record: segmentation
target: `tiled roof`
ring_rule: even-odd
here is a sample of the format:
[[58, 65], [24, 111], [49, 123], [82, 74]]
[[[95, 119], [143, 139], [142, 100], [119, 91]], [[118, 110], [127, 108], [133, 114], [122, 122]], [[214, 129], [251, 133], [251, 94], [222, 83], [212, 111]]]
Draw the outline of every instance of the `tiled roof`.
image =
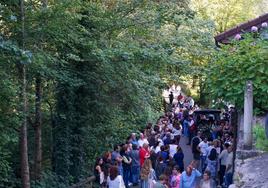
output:
[[247, 22], [241, 24], [222, 33], [221, 33], [214, 37], [217, 45], [219, 45], [219, 43], [226, 44], [228, 44], [231, 38], [232, 40], [236, 35], [241, 33], [250, 32], [252, 27], [255, 26], [258, 28], [261, 28], [261, 25], [266, 22], [268, 22], [268, 13], [257, 18]]

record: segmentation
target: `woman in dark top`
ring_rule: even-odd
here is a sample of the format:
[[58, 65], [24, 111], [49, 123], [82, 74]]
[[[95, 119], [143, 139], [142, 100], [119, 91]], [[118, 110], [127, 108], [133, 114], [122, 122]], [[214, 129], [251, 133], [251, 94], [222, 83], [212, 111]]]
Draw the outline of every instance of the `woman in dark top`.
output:
[[130, 178], [131, 164], [132, 160], [128, 152], [128, 145], [126, 144], [127, 145], [123, 145], [122, 150], [121, 157], [122, 155], [123, 161], [122, 159], [123, 173], [123, 178], [126, 188], [128, 188], [128, 184], [130, 180]]
[[208, 154], [207, 162], [207, 166], [206, 170], [210, 171], [211, 173], [211, 177], [215, 179], [217, 175], [217, 152], [215, 148], [212, 148], [209, 155]]
[[104, 164], [103, 163], [103, 159], [101, 158], [97, 158], [97, 159], [94, 166], [94, 174], [96, 178], [95, 180], [100, 186], [104, 181], [104, 175], [103, 168]]
[[175, 154], [173, 158], [178, 166], [180, 167], [180, 170], [181, 172], [184, 171], [184, 154], [180, 146], [177, 147], [177, 152]]
[[162, 157], [160, 157], [162, 156], [158, 157], [156, 164], [155, 171], [157, 180], [159, 180], [160, 176], [164, 173], [164, 171], [167, 166], [166, 162], [165, 164]]

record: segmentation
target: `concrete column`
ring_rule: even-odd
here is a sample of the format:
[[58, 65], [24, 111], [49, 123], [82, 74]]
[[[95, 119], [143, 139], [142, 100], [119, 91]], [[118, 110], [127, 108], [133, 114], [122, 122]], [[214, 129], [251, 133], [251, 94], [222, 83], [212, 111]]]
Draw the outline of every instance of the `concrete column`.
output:
[[253, 86], [252, 81], [247, 81], [246, 84], [244, 96], [244, 145], [245, 149], [251, 149], [252, 147], [252, 135], [253, 111]]

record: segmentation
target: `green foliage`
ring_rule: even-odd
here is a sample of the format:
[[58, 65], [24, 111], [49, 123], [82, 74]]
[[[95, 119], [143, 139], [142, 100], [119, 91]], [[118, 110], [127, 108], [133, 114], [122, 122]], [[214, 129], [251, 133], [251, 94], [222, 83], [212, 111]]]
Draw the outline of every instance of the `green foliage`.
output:
[[223, 48], [215, 52], [215, 59], [211, 62], [207, 68], [207, 78], [206, 82], [207, 86], [207, 92], [214, 100], [219, 101], [231, 102], [241, 109], [243, 108], [244, 90], [245, 84], [247, 80], [251, 80], [253, 82], [254, 90], [254, 108], [256, 112], [265, 112], [268, 108], [268, 100], [267, 96], [268, 92], [267, 82], [268, 70], [268, 55], [267, 41], [251, 36], [246, 36], [244, 40], [237, 42], [233, 41], [235, 42], [231, 45], [221, 47]]
[[259, 125], [255, 125], [253, 129], [255, 140], [256, 138], [256, 148], [264, 151], [268, 152], [268, 138], [266, 136], [265, 132], [265, 128], [263, 126]]
[[44, 172], [42, 176], [43, 177], [41, 181], [32, 182], [33, 187], [38, 188], [52, 188], [50, 187], [64, 188], [68, 187], [68, 185], [63, 183], [62, 182], [59, 177], [55, 174], [49, 171], [50, 172]]
[[217, 33], [223, 32], [241, 23], [245, 22], [263, 14], [267, 12], [267, 6], [265, 1], [261, 0], [250, 0], [246, 1], [242, 0], [195, 0], [191, 2], [193, 8], [201, 18], [215, 21], [216, 29]]
[[[184, 75], [194, 75], [203, 76], [202, 71], [204, 65], [209, 61], [213, 45], [213, 23], [195, 18], [188, 1], [154, 1], [140, 0], [132, 1], [124, 0], [94, 1], [70, 0], [62, 1], [52, 0], [47, 8], [42, 8], [40, 1], [25, 1], [26, 14], [25, 27], [25, 48], [31, 52], [19, 50], [16, 45], [20, 40], [20, 31], [21, 23], [19, 19], [18, 1], [0, 1], [0, 5], [3, 9], [3, 15], [0, 19], [1, 33], [5, 39], [15, 42], [1, 47], [0, 59], [3, 64], [0, 75], [6, 78], [1, 81], [1, 95], [0, 108], [3, 112], [0, 116], [1, 127], [9, 127], [0, 135], [9, 138], [6, 143], [0, 143], [0, 151], [3, 151], [3, 156], [0, 160], [0, 164], [5, 170], [0, 176], [12, 182], [8, 175], [11, 170], [18, 175], [19, 167], [18, 163], [19, 158], [17, 149], [7, 150], [9, 144], [15, 149], [18, 142], [15, 128], [20, 127], [18, 119], [21, 114], [16, 111], [20, 103], [17, 96], [18, 92], [18, 84], [15, 64], [21, 60], [32, 63], [27, 65], [27, 95], [29, 103], [29, 119], [34, 119], [35, 107], [35, 81], [38, 76], [42, 79], [42, 92], [43, 170], [48, 171], [40, 182], [32, 182], [40, 187], [59, 187], [76, 182], [90, 174], [95, 158], [104, 152], [111, 149], [113, 145], [123, 142], [131, 132], [138, 132], [149, 122], [154, 122], [161, 111], [161, 91], [168, 84], [174, 82], [179, 83]], [[29, 122], [29, 148], [30, 166], [32, 171], [34, 152], [34, 129]], [[11, 155], [15, 156], [13, 160], [9, 159]]]

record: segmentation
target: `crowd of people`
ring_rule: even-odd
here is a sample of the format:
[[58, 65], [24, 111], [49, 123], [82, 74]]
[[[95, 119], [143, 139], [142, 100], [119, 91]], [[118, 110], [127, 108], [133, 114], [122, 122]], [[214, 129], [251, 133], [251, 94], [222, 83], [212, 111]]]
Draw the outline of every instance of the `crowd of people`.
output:
[[[139, 185], [140, 188], [206, 188], [227, 187], [232, 184], [233, 170], [233, 150], [234, 134], [230, 123], [228, 111], [223, 112], [219, 122], [214, 116], [199, 115], [196, 117], [193, 112], [198, 109], [191, 98], [179, 95], [177, 104], [170, 100], [171, 110], [160, 117], [155, 125], [148, 123], [144, 131], [140, 132], [138, 138], [137, 133], [132, 133], [123, 144], [115, 145], [113, 151], [109, 152], [105, 152], [103, 156], [97, 159], [94, 169], [94, 173], [97, 182], [101, 188], [126, 188]], [[193, 161], [189, 164], [185, 165], [185, 155], [180, 145], [182, 141], [183, 136], [191, 148]], [[197, 123], [206, 122], [209, 130], [204, 131]], [[203, 123], [201, 127], [206, 127]]]

